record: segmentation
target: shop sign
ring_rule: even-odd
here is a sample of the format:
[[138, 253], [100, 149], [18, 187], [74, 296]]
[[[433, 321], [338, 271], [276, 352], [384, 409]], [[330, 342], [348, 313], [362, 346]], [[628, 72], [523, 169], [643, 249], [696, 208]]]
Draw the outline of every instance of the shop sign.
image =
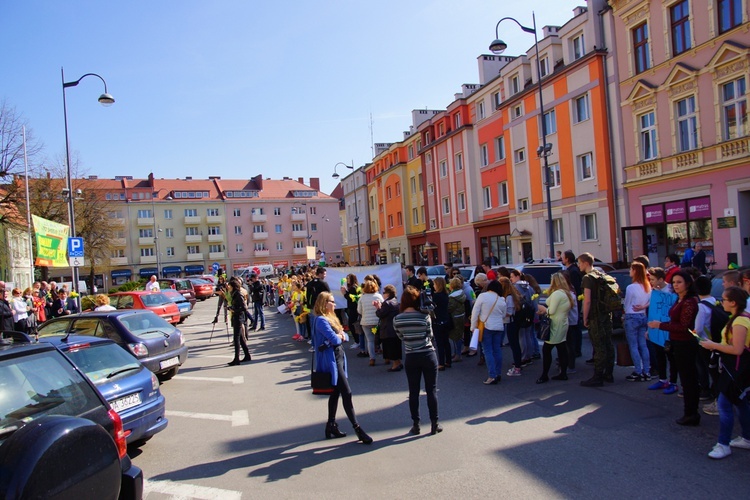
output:
[[736, 224], [736, 216], [732, 216], [728, 217], [721, 217], [717, 218], [717, 227], [720, 229], [729, 228], [733, 228], [737, 227]]
[[287, 260], [276, 260], [278, 261], [273, 261], [273, 266], [276, 267], [288, 267], [289, 261]]
[[647, 206], [643, 208], [644, 212], [644, 224], [647, 225], [662, 223], [664, 222], [664, 209], [662, 203], [657, 205], [653, 205]]
[[693, 220], [698, 219], [711, 218], [711, 214], [710, 197], [703, 197], [694, 199], [688, 201], [688, 211], [689, 219]]
[[232, 266], [233, 270], [242, 269], [246, 268], [250, 266], [250, 263], [248, 262], [243, 262], [241, 263], [233, 263]]
[[682, 201], [671, 202], [665, 204], [666, 218], [666, 222], [682, 221], [686, 220], [686, 204], [684, 200]]

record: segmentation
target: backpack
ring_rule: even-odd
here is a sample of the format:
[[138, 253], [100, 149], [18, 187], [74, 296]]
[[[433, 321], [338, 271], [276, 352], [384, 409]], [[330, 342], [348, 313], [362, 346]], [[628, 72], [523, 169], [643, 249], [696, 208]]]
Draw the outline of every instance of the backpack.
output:
[[709, 307], [711, 313], [709, 338], [715, 342], [720, 343], [722, 339], [722, 332], [729, 319], [729, 314], [719, 305], [715, 303], [712, 303], [708, 300], [702, 300], [699, 302]]
[[435, 306], [432, 297], [432, 292], [430, 287], [425, 287], [420, 294], [420, 301], [419, 310], [424, 314], [428, 314], [433, 315]]
[[514, 314], [514, 320], [519, 328], [526, 328], [532, 326], [536, 315], [529, 290], [527, 289], [518, 289], [521, 298], [520, 303]]
[[619, 286], [614, 278], [601, 272], [597, 272], [595, 278], [597, 285], [597, 302], [596, 300], [597, 311], [601, 313], [611, 313], [621, 311], [623, 307], [622, 299], [619, 293]]

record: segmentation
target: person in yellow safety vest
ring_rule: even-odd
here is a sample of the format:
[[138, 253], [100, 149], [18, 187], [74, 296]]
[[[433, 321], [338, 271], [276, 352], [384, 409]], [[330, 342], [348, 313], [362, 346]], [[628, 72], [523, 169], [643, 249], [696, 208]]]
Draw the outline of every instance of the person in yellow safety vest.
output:
[[305, 291], [301, 284], [295, 281], [292, 285], [291, 300], [290, 298], [291, 305], [290, 307], [295, 321], [296, 333], [292, 338], [297, 341], [305, 341], [306, 326], [306, 322], [309, 311], [305, 305]]

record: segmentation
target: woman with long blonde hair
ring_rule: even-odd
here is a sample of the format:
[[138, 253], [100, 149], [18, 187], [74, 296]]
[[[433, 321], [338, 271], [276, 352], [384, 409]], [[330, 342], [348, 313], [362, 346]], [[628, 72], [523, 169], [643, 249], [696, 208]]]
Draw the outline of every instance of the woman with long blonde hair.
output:
[[546, 302], [546, 311], [550, 319], [550, 334], [549, 339], [545, 340], [542, 350], [543, 358], [543, 371], [536, 383], [545, 383], [550, 379], [548, 375], [552, 360], [552, 350], [556, 347], [559, 360], [560, 372], [557, 376], [550, 377], [554, 380], [567, 380], [568, 352], [566, 341], [568, 329], [568, 313], [574, 305], [574, 299], [570, 292], [567, 280], [562, 273], [558, 272], [552, 275], [549, 291], [549, 297]]
[[646, 313], [650, 302], [651, 285], [648, 279], [645, 267], [641, 262], [635, 261], [630, 265], [630, 275], [632, 282], [626, 289], [625, 293], [623, 322], [626, 336], [634, 366], [634, 371], [625, 378], [630, 381], [650, 381], [650, 356], [646, 341], [646, 333], [648, 329]]
[[335, 312], [335, 300], [332, 294], [324, 291], [320, 293], [314, 305], [315, 323], [313, 330], [313, 346], [315, 353], [315, 361], [316, 371], [331, 374], [331, 383], [334, 389], [328, 400], [328, 420], [325, 431], [325, 439], [345, 437], [346, 433], [340, 431], [335, 419], [338, 405], [339, 397], [341, 397], [344, 409], [352, 425], [359, 440], [365, 444], [371, 444], [373, 440], [360, 426], [357, 420], [352, 401], [352, 393], [348, 381], [347, 363], [343, 343], [349, 340]]

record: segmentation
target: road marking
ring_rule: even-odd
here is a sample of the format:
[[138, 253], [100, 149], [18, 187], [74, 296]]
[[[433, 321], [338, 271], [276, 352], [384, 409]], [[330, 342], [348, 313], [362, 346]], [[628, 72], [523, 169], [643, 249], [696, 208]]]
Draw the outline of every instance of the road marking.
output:
[[199, 381], [216, 382], [221, 382], [232, 383], [233, 385], [244, 384], [244, 376], [237, 376], [228, 378], [212, 377], [186, 376], [188, 375], [177, 375], [172, 379], [181, 380]]
[[180, 417], [231, 422], [232, 426], [233, 427], [249, 425], [249, 416], [246, 410], [233, 411], [231, 415], [215, 414], [192, 412], [184, 412], [182, 411], [166, 410], [166, 416], [171, 417], [173, 416]]
[[173, 498], [179, 498], [184, 499], [191, 498], [203, 500], [240, 500], [243, 492], [189, 484], [178, 483], [167, 480], [161, 480], [155, 481], [144, 479], [143, 483], [144, 489], [144, 499], [151, 492], [169, 495]]
[[191, 358], [207, 358], [228, 359], [232, 359], [235, 357], [234, 356], [230, 354], [224, 355], [192, 355], [192, 354], [188, 356]]

